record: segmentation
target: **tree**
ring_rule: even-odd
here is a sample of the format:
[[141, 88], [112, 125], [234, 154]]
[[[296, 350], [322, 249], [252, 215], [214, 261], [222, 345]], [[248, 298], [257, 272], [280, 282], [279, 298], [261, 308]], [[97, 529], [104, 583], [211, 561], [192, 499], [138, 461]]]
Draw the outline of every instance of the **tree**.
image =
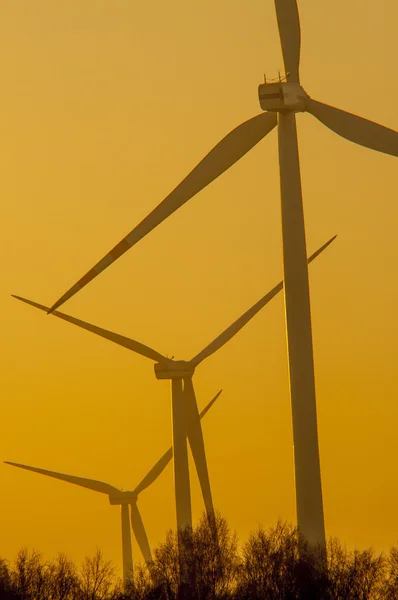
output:
[[0, 559], [0, 598], [3, 600], [12, 600], [16, 597], [14, 593], [12, 588], [10, 572], [7, 563], [5, 559]]
[[328, 574], [330, 595], [332, 599], [341, 600], [378, 600], [383, 598], [385, 582], [386, 566], [386, 559], [380, 554], [375, 554], [372, 549], [366, 549], [361, 551], [357, 550], [350, 552], [337, 539], [331, 539], [328, 544]]
[[75, 565], [65, 554], [59, 554], [54, 562], [49, 564], [47, 567], [47, 576], [48, 596], [49, 600], [73, 600], [78, 597], [79, 589], [79, 579]]
[[13, 569], [11, 573], [11, 582], [13, 593], [22, 600], [47, 600], [46, 578], [45, 565], [40, 554], [33, 549], [30, 553], [26, 548], [22, 548], [19, 552], [15, 561]]
[[327, 583], [324, 565], [324, 556], [319, 549], [309, 548], [306, 544], [304, 539], [300, 537], [296, 528], [283, 522], [279, 521], [275, 527], [268, 530], [260, 528], [250, 536], [248, 541], [243, 548], [243, 558], [239, 576], [239, 582], [237, 597], [247, 600], [311, 600], [320, 600], [327, 597]]
[[218, 515], [213, 518], [204, 515], [196, 528], [183, 530], [178, 535], [172, 532], [168, 533], [164, 544], [155, 549], [153, 569], [153, 574], [165, 598], [186, 598], [198, 600], [225, 598], [230, 596], [234, 586], [237, 569], [237, 546], [236, 535], [231, 533], [225, 520]]
[[112, 600], [121, 595], [121, 590], [119, 586], [115, 586], [115, 571], [110, 561], [105, 561], [101, 552], [98, 548], [93, 557], [86, 557], [83, 562], [81, 569], [79, 592], [79, 596], [81, 600]]
[[137, 564], [134, 568], [133, 577], [124, 592], [125, 600], [161, 600], [165, 598], [162, 586], [157, 583], [152, 569], [145, 564]]
[[388, 556], [386, 560], [385, 580], [384, 582], [382, 598], [384, 600], [396, 600], [398, 597], [398, 547], [395, 546], [391, 548]]

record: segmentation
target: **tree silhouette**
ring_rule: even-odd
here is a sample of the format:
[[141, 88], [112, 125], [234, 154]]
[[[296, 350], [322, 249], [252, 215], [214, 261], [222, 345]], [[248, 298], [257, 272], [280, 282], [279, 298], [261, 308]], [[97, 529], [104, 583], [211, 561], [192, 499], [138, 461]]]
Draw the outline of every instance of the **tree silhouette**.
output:
[[79, 596], [81, 600], [113, 600], [121, 595], [121, 591], [119, 587], [114, 585], [115, 575], [115, 571], [110, 561], [105, 561], [100, 550], [98, 549], [93, 557], [85, 557], [81, 570]]
[[271, 529], [260, 528], [252, 534], [244, 545], [239, 548], [236, 535], [219, 514], [213, 519], [204, 514], [197, 526], [179, 533], [169, 531], [164, 542], [154, 549], [154, 559], [151, 566], [137, 564], [128, 587], [123, 590], [122, 582], [117, 578], [115, 569], [99, 550], [92, 556], [84, 559], [80, 569], [65, 555], [59, 554], [52, 562], [45, 562], [39, 552], [22, 549], [12, 564], [0, 558], [0, 600], [398, 600], [398, 547], [393, 547], [387, 555], [377, 554], [371, 549], [350, 551], [334, 537], [328, 541], [326, 569], [324, 549], [309, 546], [293, 526], [280, 521]]
[[170, 531], [167, 535], [166, 541], [155, 550], [154, 571], [159, 585], [165, 598], [196, 598], [203, 600], [227, 597], [233, 589], [238, 568], [237, 547], [236, 535], [231, 533], [226, 521], [219, 514], [212, 518], [204, 515], [196, 528], [192, 529], [186, 529], [178, 534]]

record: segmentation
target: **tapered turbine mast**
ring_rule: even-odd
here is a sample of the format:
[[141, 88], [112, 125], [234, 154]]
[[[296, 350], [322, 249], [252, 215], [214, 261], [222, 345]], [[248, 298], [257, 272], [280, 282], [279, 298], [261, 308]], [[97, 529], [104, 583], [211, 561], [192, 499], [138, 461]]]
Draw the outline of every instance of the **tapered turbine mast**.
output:
[[[187, 446], [186, 439], [188, 438], [195, 464], [207, 513], [213, 517], [214, 511], [203, 437], [192, 378], [196, 368], [204, 359], [212, 355], [233, 337], [274, 297], [282, 290], [284, 282], [280, 282], [192, 359], [188, 361], [179, 361], [170, 359], [151, 348], [130, 338], [109, 331], [58, 311], [53, 311], [53, 315], [87, 330], [150, 359], [155, 361], [155, 374], [158, 379], [171, 379], [172, 389], [173, 438], [174, 458], [174, 472], [177, 525], [179, 530], [192, 525], [191, 502]], [[310, 263], [335, 240], [335, 235], [321, 247], [308, 259]], [[48, 307], [15, 295], [14, 297], [47, 313]]]
[[[3, 461], [7, 464], [51, 477], [98, 492], [108, 495], [110, 505], [120, 505], [121, 509], [122, 548], [123, 570], [123, 579], [125, 588], [131, 579], [133, 572], [133, 560], [130, 525], [143, 557], [149, 569], [151, 569], [152, 557], [147, 535], [137, 503], [139, 494], [156, 481], [171, 460], [174, 453], [171, 446], [146, 475], [133, 491], [123, 491], [105, 482], [60, 473], [35, 467], [8, 461]], [[213, 405], [221, 393], [221, 389], [199, 415], [201, 420]]]

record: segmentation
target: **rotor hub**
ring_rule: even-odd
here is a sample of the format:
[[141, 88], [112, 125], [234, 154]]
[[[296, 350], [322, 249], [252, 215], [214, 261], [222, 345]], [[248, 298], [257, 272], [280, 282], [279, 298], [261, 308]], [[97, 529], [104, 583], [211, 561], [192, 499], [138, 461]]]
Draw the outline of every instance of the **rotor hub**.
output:
[[265, 111], [274, 111], [278, 112], [283, 111], [292, 111], [297, 112], [306, 110], [306, 103], [305, 103], [307, 95], [299, 83], [278, 81], [279, 82], [266, 83], [260, 84], [258, 88], [259, 99], [261, 108]]

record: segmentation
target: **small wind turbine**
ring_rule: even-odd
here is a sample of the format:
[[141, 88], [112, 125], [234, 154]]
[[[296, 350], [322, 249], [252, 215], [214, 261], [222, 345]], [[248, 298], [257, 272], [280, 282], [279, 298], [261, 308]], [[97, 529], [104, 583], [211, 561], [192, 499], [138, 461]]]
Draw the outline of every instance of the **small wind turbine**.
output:
[[248, 120], [229, 133], [150, 214], [58, 300], [49, 311], [53, 312], [180, 207], [235, 163], [278, 125], [285, 298], [291, 402], [292, 406], [295, 464], [297, 519], [299, 529], [309, 542], [325, 546], [325, 535], [317, 426], [312, 337], [304, 219], [296, 126], [296, 112], [309, 112], [334, 132], [354, 143], [394, 156], [398, 156], [398, 133], [376, 123], [312, 99], [300, 85], [299, 70], [301, 36], [297, 0], [274, 0], [287, 80], [259, 85], [260, 107], [266, 112]]
[[[123, 579], [125, 588], [131, 578], [133, 571], [133, 560], [130, 527], [130, 519], [132, 530], [143, 557], [150, 570], [152, 563], [152, 556], [146, 532], [137, 503], [139, 494], [153, 483], [154, 483], [169, 463], [173, 455], [171, 446], [152, 468], [133, 491], [123, 491], [105, 482], [65, 474], [8, 461], [3, 461], [7, 464], [74, 484], [100, 493], [107, 494], [111, 505], [120, 505], [121, 511], [122, 546], [123, 568]], [[220, 395], [221, 389], [216, 395], [200, 413], [200, 420], [207, 413]], [[130, 507], [130, 518], [129, 516], [129, 505]]]
[[[192, 525], [190, 485], [186, 438], [188, 438], [200, 483], [206, 511], [210, 515], [214, 514], [213, 504], [202, 432], [192, 379], [196, 368], [203, 360], [213, 354], [240, 331], [283, 287], [282, 281], [270, 291], [200, 352], [189, 361], [174, 360], [170, 359], [151, 348], [134, 340], [99, 327], [58, 311], [53, 311], [53, 315], [87, 330], [150, 359], [155, 361], [155, 374], [157, 379], [171, 379], [173, 427], [174, 466], [177, 526], [179, 530]], [[12, 296], [43, 311], [48, 312], [48, 307], [15, 295]], [[312, 261], [333, 242], [335, 235], [314, 253], [307, 261]]]

